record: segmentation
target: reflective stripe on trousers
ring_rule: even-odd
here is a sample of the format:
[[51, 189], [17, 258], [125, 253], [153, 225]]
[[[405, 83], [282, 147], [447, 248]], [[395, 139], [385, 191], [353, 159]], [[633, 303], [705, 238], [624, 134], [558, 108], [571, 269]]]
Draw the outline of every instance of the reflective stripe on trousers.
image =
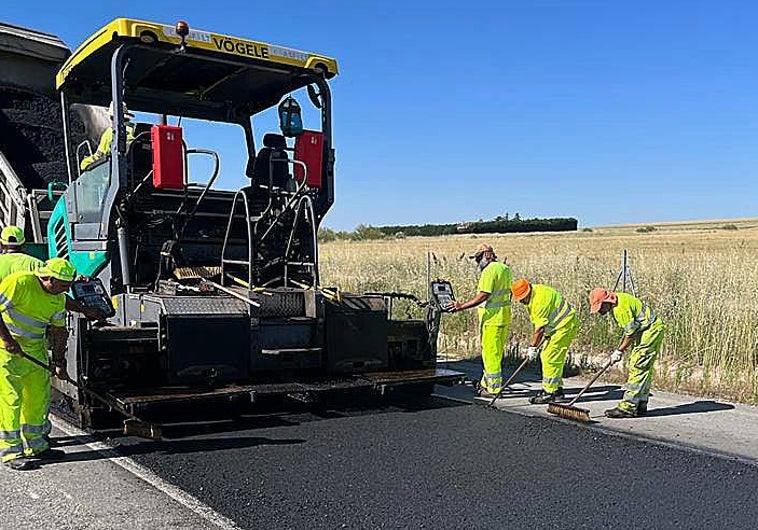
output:
[[[30, 367], [29, 361], [13, 355], [9, 360], [5, 360], [0, 366], [0, 431], [7, 434], [18, 432], [21, 438], [12, 439], [0, 439], [0, 452], [4, 462], [25, 455], [37, 454], [49, 448], [43, 436], [49, 403], [50, 393], [50, 379], [48, 371]], [[5, 356], [10, 355], [0, 348], [0, 355]]]
[[540, 355], [543, 376], [542, 383], [543, 390], [549, 393], [553, 393], [562, 387], [562, 377], [567, 353], [572, 342], [578, 332], [579, 326], [578, 320], [574, 314], [571, 322], [555, 331], [555, 333], [547, 338]]
[[0, 431], [0, 440], [13, 440], [20, 439], [21, 434], [20, 430], [14, 430], [12, 431]]
[[0, 447], [0, 458], [2, 462], [5, 462], [13, 459], [18, 458], [24, 455], [24, 449], [23, 444], [20, 440], [12, 445], [9, 445], [4, 447]]
[[503, 381], [502, 374], [502, 362], [504, 349], [508, 334], [509, 326], [481, 325], [481, 332], [482, 355], [483, 367], [483, 376], [481, 379], [481, 385], [484, 390], [491, 393], [496, 393], [501, 390]]
[[628, 360], [628, 377], [624, 395], [622, 401], [618, 404], [618, 408], [631, 413], [636, 413], [638, 405], [648, 401], [654, 370], [654, 366], [665, 332], [664, 326], [658, 323], [642, 333], [638, 342], [633, 348]]

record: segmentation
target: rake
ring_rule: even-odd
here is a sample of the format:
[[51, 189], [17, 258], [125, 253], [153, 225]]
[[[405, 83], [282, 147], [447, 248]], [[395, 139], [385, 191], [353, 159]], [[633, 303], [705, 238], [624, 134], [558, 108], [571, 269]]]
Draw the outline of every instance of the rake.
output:
[[586, 422], [591, 422], [589, 410], [573, 406], [586, 391], [615, 363], [611, 359], [569, 403], [565, 404], [552, 403], [548, 404], [547, 412], [568, 419]]

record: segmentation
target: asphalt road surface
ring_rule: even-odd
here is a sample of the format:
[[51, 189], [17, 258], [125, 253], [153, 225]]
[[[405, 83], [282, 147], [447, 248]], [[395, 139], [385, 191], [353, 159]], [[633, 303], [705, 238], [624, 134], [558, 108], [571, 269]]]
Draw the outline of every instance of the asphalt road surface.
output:
[[122, 439], [119, 451], [194, 496], [244, 528], [366, 528], [554, 528], [558, 529], [607, 528], [755, 529], [758, 525], [758, 466], [616, 436], [561, 421], [530, 417], [433, 398], [412, 405], [402, 401], [335, 409], [319, 409], [249, 418], [234, 426], [226, 424], [168, 428], [163, 443]]

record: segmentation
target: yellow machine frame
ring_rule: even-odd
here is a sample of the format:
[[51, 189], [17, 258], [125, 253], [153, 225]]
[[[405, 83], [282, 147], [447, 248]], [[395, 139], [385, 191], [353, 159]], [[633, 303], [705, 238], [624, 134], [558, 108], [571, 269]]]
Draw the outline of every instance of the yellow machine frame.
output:
[[[221, 54], [305, 68], [322, 68], [327, 78], [334, 77], [338, 72], [337, 60], [325, 56], [262, 42], [201, 30], [191, 29], [186, 39], [186, 46]], [[61, 89], [72, 70], [101, 48], [118, 39], [138, 39], [147, 43], [158, 41], [178, 45], [182, 42], [172, 25], [122, 18], [118, 18], [96, 31], [89, 39], [79, 46], [65, 63], [56, 76], [56, 88]]]

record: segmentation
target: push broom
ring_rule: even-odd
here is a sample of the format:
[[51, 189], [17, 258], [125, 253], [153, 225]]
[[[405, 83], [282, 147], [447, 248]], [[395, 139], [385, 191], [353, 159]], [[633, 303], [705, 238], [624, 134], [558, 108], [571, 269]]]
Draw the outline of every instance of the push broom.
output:
[[587, 384], [568, 404], [550, 403], [548, 405], [547, 412], [568, 419], [586, 422], [590, 422], [590, 410], [573, 406], [589, 388], [615, 363], [611, 359]]
[[[161, 429], [159, 425], [148, 423], [138, 418], [134, 415], [113, 405], [111, 401], [98, 393], [82, 385], [69, 377], [64, 380], [90, 396], [105, 405], [110, 409], [116, 411], [127, 418], [123, 423], [123, 432], [125, 436], [134, 436], [159, 441], [162, 439]], [[55, 375], [55, 369], [22, 351], [18, 354], [29, 361]]]

